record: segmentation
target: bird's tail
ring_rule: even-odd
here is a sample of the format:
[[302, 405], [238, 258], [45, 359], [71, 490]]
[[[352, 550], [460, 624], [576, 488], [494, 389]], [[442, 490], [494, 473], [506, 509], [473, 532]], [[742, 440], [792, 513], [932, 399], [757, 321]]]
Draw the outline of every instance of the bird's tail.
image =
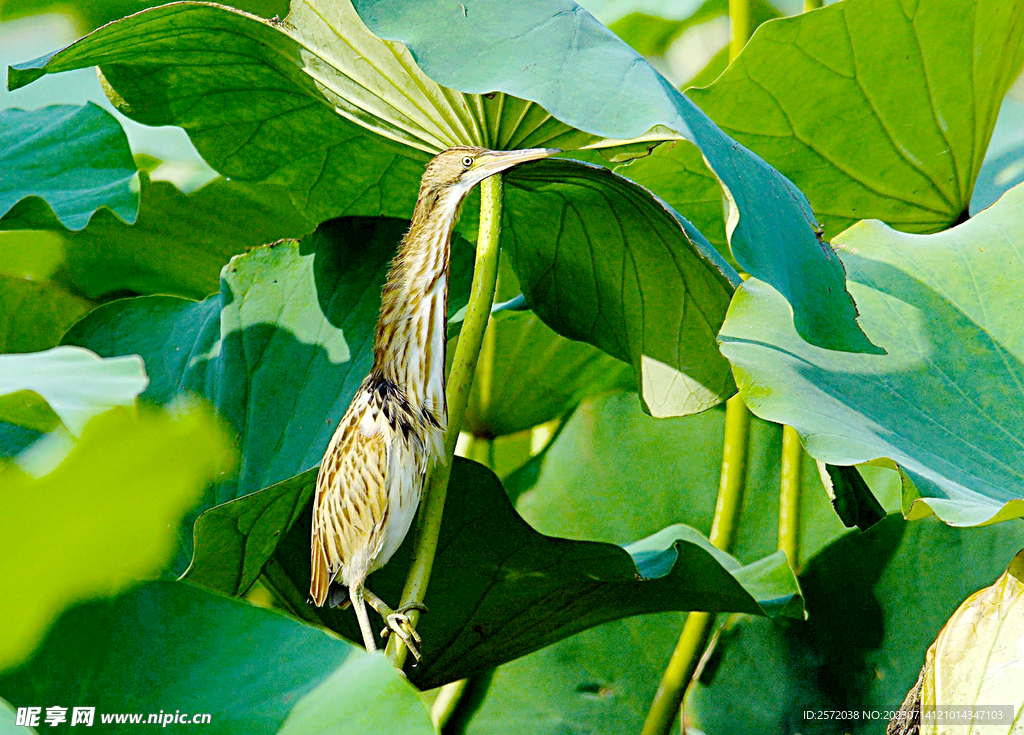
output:
[[332, 579], [329, 569], [327, 556], [320, 533], [314, 527], [311, 554], [311, 580], [310, 595], [314, 603], [318, 606], [322, 606], [326, 600]]
[[373, 652], [377, 650], [374, 634], [371, 627], [363, 595], [363, 589], [361, 584], [354, 584], [349, 587], [349, 596], [354, 610], [357, 617], [364, 642], [365, 649], [369, 652]]

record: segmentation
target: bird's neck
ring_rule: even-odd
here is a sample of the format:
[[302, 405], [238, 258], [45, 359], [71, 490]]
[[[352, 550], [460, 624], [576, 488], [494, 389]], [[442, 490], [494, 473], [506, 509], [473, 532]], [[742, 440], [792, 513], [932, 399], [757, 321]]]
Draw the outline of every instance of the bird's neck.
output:
[[374, 346], [374, 371], [403, 390], [413, 410], [433, 417], [442, 429], [447, 425], [444, 372], [445, 368], [448, 297], [448, 277], [451, 233], [457, 218], [461, 197], [421, 191], [411, 225], [390, 268], [384, 289]]

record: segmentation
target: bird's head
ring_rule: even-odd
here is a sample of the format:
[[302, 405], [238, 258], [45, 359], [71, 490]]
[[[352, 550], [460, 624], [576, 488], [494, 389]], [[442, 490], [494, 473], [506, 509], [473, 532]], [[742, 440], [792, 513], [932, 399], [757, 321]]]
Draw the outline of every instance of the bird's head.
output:
[[421, 189], [432, 189], [438, 192], [456, 193], [461, 199], [477, 184], [484, 179], [518, 164], [547, 157], [560, 152], [558, 149], [537, 148], [508, 151], [493, 151], [478, 147], [459, 146], [445, 150], [433, 159], [428, 165], [422, 178]]

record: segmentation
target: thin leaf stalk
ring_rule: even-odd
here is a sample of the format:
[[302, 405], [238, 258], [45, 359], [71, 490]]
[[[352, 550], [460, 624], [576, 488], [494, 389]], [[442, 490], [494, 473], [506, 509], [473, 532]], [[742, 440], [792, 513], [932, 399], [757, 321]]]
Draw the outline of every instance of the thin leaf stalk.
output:
[[696, 671], [697, 665], [710, 637], [715, 616], [705, 612], [691, 612], [687, 616], [679, 639], [664, 673], [645, 721], [641, 735], [666, 735], [670, 733], [677, 714], [681, 714], [680, 706], [688, 684]]
[[[493, 320], [489, 320], [486, 327], [481, 348], [473, 386], [478, 397], [481, 414], [487, 415], [493, 402], [494, 388], [494, 369], [497, 347], [496, 325]], [[496, 297], [501, 291], [500, 267], [495, 282], [495, 293]]]
[[824, 5], [823, 0], [804, 0], [803, 5], [803, 12], [806, 12], [823, 7]]
[[729, 54], [730, 63], [737, 57], [752, 33], [750, 0], [729, 0], [730, 39]]
[[[494, 368], [497, 345], [495, 320], [489, 319], [486, 327], [473, 382], [471, 397], [476, 394], [480, 417], [487, 416], [492, 403], [494, 380]], [[491, 436], [468, 433], [463, 456], [471, 460], [493, 468], [494, 443]], [[495, 298], [499, 298], [501, 291], [501, 275], [499, 266], [495, 287]]]
[[785, 552], [791, 566], [795, 569], [799, 561], [801, 524], [800, 508], [802, 481], [802, 446], [796, 430], [789, 426], [784, 426], [782, 438], [780, 484], [779, 537], [778, 548]]
[[751, 414], [738, 393], [727, 401], [726, 409], [723, 456], [718, 497], [709, 541], [718, 548], [730, 552], [734, 546], [742, 502], [745, 488], [749, 446]]
[[[437, 548], [442, 517], [455, 449], [471, 390], [474, 376], [495, 294], [498, 262], [500, 226], [502, 211], [502, 182], [499, 174], [483, 180], [480, 185], [481, 194], [479, 228], [474, 271], [466, 313], [447, 383], [448, 427], [444, 443], [444, 460], [436, 463], [428, 475], [422, 497], [411, 564], [402, 596], [402, 605], [424, 601]], [[386, 649], [387, 654], [398, 668], [403, 668], [408, 650], [395, 636], [391, 636]], [[409, 616], [414, 626], [418, 621], [419, 612], [411, 609]]]
[[[746, 482], [751, 416], [741, 397], [737, 394], [726, 402], [725, 436], [718, 497], [709, 540], [718, 548], [730, 553], [735, 541]], [[704, 612], [691, 612], [688, 616], [669, 663], [664, 673], [640, 735], [668, 735], [677, 714], [682, 715], [680, 707], [712, 632], [716, 615]]]

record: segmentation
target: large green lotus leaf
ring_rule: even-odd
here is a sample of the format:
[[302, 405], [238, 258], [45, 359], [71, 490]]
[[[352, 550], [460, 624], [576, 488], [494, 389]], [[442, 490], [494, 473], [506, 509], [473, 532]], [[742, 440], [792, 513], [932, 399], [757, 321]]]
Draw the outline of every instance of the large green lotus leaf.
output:
[[156, 574], [172, 554], [175, 544], [173, 527], [199, 497], [204, 486], [230, 469], [233, 454], [227, 434], [207, 409], [195, 405], [166, 412], [149, 409], [136, 416], [127, 409], [115, 409], [93, 419], [70, 449], [59, 435], [36, 445], [21, 462], [28, 470], [11, 463], [0, 463], [0, 485], [3, 489], [5, 512], [0, 519], [0, 533], [5, 541], [0, 556], [0, 583], [6, 592], [0, 602], [0, 672], [18, 664], [35, 648], [51, 621], [62, 609], [80, 601], [118, 593], [139, 578]]
[[[966, 219], [972, 193], [1005, 92], [1019, 72], [1024, 54], [1024, 2], [997, 0], [939, 0], [917, 4], [901, 0], [848, 0], [825, 9], [762, 25], [727, 71], [709, 87], [687, 93], [725, 132], [760, 155], [797, 185], [807, 196], [828, 240], [860, 219], [876, 218], [904, 232], [938, 232]], [[689, 214], [692, 176], [678, 177], [673, 184], [659, 168], [678, 166], [670, 160], [638, 161], [627, 173], [645, 185], [667, 184], [655, 189], [671, 203]]]
[[[684, 523], [705, 531], [711, 526], [722, 453], [724, 412], [718, 409], [685, 418], [654, 419], [640, 412], [635, 394], [620, 394], [594, 398], [582, 403], [532, 469], [528, 467], [506, 480], [506, 490], [520, 494], [516, 507], [534, 527], [546, 534], [615, 542], [640, 537], [672, 523]], [[540, 735], [639, 732], [660, 679], [682, 628], [683, 614], [641, 616], [608, 623], [501, 666], [487, 682], [483, 702], [475, 705], [468, 695], [465, 732], [493, 735], [528, 732]], [[776, 549], [781, 428], [755, 418], [752, 422], [748, 485], [741, 517], [736, 555], [740, 560], [753, 560]], [[803, 458], [801, 560], [806, 558], [845, 531], [829, 506], [811, 459]], [[896, 492], [889, 492], [886, 501], [898, 507]]]
[[133, 406], [137, 398], [146, 388], [149, 381], [142, 362], [137, 355], [103, 359], [88, 350], [76, 347], [60, 346], [41, 352], [22, 354], [0, 355], [0, 421], [47, 432], [62, 423], [72, 434], [79, 435], [90, 418], [115, 406]]
[[721, 334], [722, 352], [732, 363], [740, 390], [751, 409], [761, 417], [795, 426], [812, 456], [832, 464], [850, 464], [884, 456], [896, 461], [912, 479], [920, 496], [908, 517], [934, 512], [954, 525], [976, 525], [1024, 515], [1024, 407], [1022, 386], [1024, 343], [1017, 316], [1017, 285], [1024, 276], [1024, 264], [1019, 256], [1024, 238], [1024, 186], [1017, 186], [991, 207], [961, 226], [931, 236], [902, 234], [878, 222], [859, 223], [837, 239], [866, 332], [888, 355], [855, 356], [820, 350], [801, 340], [794, 331], [786, 303], [771, 287], [757, 280], [746, 281], [737, 294]]
[[[126, 713], [209, 714], [210, 722], [189, 727], [206, 732], [233, 735], [241, 732], [259, 734], [365, 733], [368, 716], [382, 732], [435, 733], [423, 698], [382, 655], [367, 655], [346, 642], [273, 611], [224, 598], [180, 582], [154, 582], [110, 602], [88, 604], [64, 614], [37, 655], [22, 668], [0, 679], [0, 692], [15, 706], [66, 706], [80, 706], [95, 707], [94, 727], [101, 732], [137, 733], [148, 728], [140, 724], [101, 725], [103, 714]], [[65, 725], [55, 731], [75, 733], [82, 728]], [[178, 724], [168, 732], [187, 728]]]
[[[408, 224], [405, 220], [349, 218], [327, 223], [301, 242], [285, 241], [235, 257], [223, 271], [220, 293], [201, 302], [165, 296], [150, 296], [118, 301], [101, 306], [70, 330], [64, 342], [85, 345], [103, 355], [139, 354], [145, 359], [151, 382], [143, 397], [165, 404], [186, 392], [206, 397], [236, 431], [242, 457], [237, 478], [208, 490], [191, 521], [202, 510], [274, 484], [319, 464], [337, 423], [372, 364], [372, 338], [380, 305], [380, 293], [389, 263]], [[452, 247], [451, 311], [460, 308], [467, 301], [472, 263], [472, 250], [458, 237]], [[191, 531], [184, 529], [175, 569], [183, 572], [192, 549]]]
[[[200, 299], [217, 290], [220, 270], [232, 256], [249, 248], [287, 237], [303, 237], [316, 227], [296, 210], [285, 190], [274, 186], [217, 179], [187, 195], [168, 182], [151, 182], [143, 173], [139, 216], [131, 227], [103, 209], [94, 216], [87, 227], [77, 232], [59, 232], [59, 250], [50, 266], [52, 278], [94, 299], [113, 293], [168, 294]], [[49, 226], [45, 218], [26, 216], [4, 223], [11, 228], [44, 230]]]
[[124, 131], [113, 115], [92, 103], [83, 106], [57, 105], [30, 111], [15, 109], [0, 110], [0, 223], [0, 227], [6, 227], [3, 219], [25, 216], [28, 212], [51, 219], [55, 216], [63, 226], [73, 230], [81, 230], [99, 208], [106, 208], [123, 221], [133, 224], [139, 208], [139, 182], [137, 169]]
[[478, 437], [491, 438], [516, 433], [566, 414], [586, 396], [634, 386], [636, 381], [630, 366], [587, 344], [567, 339], [555, 333], [532, 312], [514, 312], [494, 320], [485, 339], [493, 339], [492, 354], [487, 374], [483, 372], [483, 359], [478, 365], [463, 428]]
[[[430, 610], [416, 626], [423, 638], [423, 664], [406, 672], [420, 688], [430, 688], [503, 663], [600, 623], [642, 613], [686, 609], [736, 610], [760, 615], [803, 614], [793, 572], [780, 551], [746, 566], [715, 548], [692, 528], [676, 524], [628, 547], [545, 536], [533, 530], [515, 511], [496, 476], [483, 466], [457, 457], [453, 469], [433, 572], [425, 601]], [[310, 580], [309, 552], [311, 515], [308, 509], [284, 537], [265, 571], [270, 584], [298, 617], [322, 624], [354, 640], [361, 640], [352, 609], [317, 608], [308, 603]], [[397, 602], [407, 575], [414, 534], [410, 534], [391, 562], [370, 577], [368, 587], [387, 601]]]
[[877, 711], [873, 719], [845, 720], [841, 731], [853, 735], [882, 732], [887, 719], [883, 713], [894, 711], [917, 679], [929, 645], [954, 609], [972, 592], [995, 581], [1024, 543], [1024, 528], [1019, 524], [1006, 524], [978, 529], [954, 529], [931, 518], [908, 523], [894, 514], [865, 532], [852, 531], [816, 555], [800, 576], [809, 611], [807, 622], [743, 620], [720, 649], [717, 668], [696, 687], [689, 712], [694, 725], [706, 732], [797, 732], [820, 735], [837, 733], [836, 721], [804, 719], [806, 710]]
[[298, 206], [313, 220], [353, 213], [409, 216], [423, 160], [457, 143], [498, 148], [521, 148], [543, 145], [569, 148], [598, 141], [597, 137], [572, 129], [532, 103], [501, 95], [465, 95], [439, 86], [420, 71], [407, 50], [399, 44], [384, 42], [369, 33], [348, 1], [308, 0], [295, 3], [285, 21], [269, 21], [214, 4], [177, 3], [140, 13], [100, 29], [65, 50], [11, 69], [10, 86], [17, 89], [42, 75], [100, 63], [114, 103], [131, 118], [149, 124], [176, 124], [185, 128], [203, 157], [222, 174], [235, 178], [272, 181], [290, 188]]
[[55, 346], [68, 328], [92, 308], [93, 304], [59, 285], [0, 274], [0, 353], [19, 353], [41, 351]]
[[470, 93], [500, 91], [535, 101], [564, 123], [610, 138], [629, 139], [655, 128], [668, 128], [696, 145], [729, 194], [730, 212], [727, 222], [733, 256], [746, 271], [773, 284], [792, 303], [800, 333], [817, 345], [844, 350], [875, 351], [856, 324], [856, 309], [844, 286], [842, 266], [831, 250], [820, 242], [813, 231], [814, 216], [801, 192], [762, 160], [729, 138], [643, 59], [572, 0], [531, 0], [513, 4], [477, 1], [465, 4], [466, 14], [447, 0], [354, 0], [359, 13], [375, 34], [405, 43], [427, 75], [441, 83]]
[[689, 222], [644, 189], [605, 168], [575, 162], [550, 160], [519, 169], [510, 178], [505, 215], [508, 234], [504, 244], [528, 304], [543, 320], [565, 337], [586, 341], [632, 365], [643, 401], [654, 416], [673, 416], [702, 411], [729, 397], [735, 390], [728, 367], [714, 340], [739, 277]]

